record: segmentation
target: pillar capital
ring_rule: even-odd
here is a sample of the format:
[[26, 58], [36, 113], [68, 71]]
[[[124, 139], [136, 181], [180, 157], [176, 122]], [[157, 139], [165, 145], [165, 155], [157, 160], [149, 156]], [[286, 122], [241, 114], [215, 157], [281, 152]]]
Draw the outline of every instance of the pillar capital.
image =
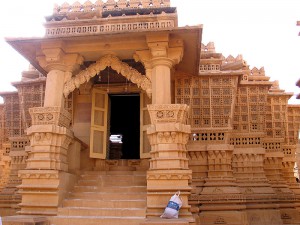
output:
[[170, 68], [170, 69], [181, 61], [183, 56], [183, 45], [182, 47], [178, 47], [170, 48], [167, 46], [160, 46], [161, 43], [155, 43], [157, 44], [156, 46], [154, 42], [149, 45], [149, 50], [137, 51], [134, 55], [134, 57], [135, 61], [139, 61], [143, 63], [145, 67], [151, 69], [157, 66], [166, 66]]
[[48, 72], [52, 70], [60, 70], [66, 72], [72, 72], [78, 70], [80, 65], [83, 63], [84, 59], [80, 54], [75, 53], [69, 54], [70, 53], [65, 53], [62, 46], [49, 46], [45, 45], [47, 46], [42, 46], [42, 51], [43, 55], [37, 57], [37, 59], [40, 65]]

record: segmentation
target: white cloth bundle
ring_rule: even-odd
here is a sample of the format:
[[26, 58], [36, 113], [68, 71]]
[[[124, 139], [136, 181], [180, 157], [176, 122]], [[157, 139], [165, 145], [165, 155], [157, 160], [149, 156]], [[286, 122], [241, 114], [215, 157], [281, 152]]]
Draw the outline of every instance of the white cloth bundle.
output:
[[165, 208], [164, 212], [161, 216], [161, 218], [166, 218], [170, 219], [174, 218], [178, 218], [179, 210], [180, 209], [182, 205], [182, 201], [180, 197], [180, 192], [178, 191], [171, 197], [166, 208]]

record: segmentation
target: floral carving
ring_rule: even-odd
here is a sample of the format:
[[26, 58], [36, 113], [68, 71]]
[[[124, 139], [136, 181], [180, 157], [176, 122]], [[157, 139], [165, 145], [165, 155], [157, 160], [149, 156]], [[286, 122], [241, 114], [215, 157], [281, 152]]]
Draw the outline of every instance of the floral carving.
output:
[[100, 59], [95, 63], [91, 65], [85, 70], [82, 71], [65, 82], [64, 89], [64, 96], [67, 97], [68, 95], [82, 84], [89, 81], [92, 77], [96, 76], [99, 72], [103, 70], [107, 67], [111, 67], [114, 71], [115, 70], [122, 75], [142, 89], [146, 91], [147, 95], [150, 97], [152, 92], [151, 87], [151, 81], [145, 76], [144, 76], [135, 69], [131, 67], [127, 64], [123, 62], [115, 56], [111, 55], [106, 55]]

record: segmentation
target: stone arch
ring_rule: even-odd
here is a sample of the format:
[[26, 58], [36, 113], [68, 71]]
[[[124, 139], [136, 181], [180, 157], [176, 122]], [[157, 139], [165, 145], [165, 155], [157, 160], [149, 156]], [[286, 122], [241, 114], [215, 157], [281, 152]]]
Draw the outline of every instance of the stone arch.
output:
[[116, 71], [136, 85], [143, 90], [145, 90], [148, 96], [151, 97], [152, 90], [151, 87], [151, 81], [148, 77], [144, 76], [135, 69], [131, 67], [127, 64], [123, 62], [117, 57], [113, 55], [106, 55], [101, 58], [95, 63], [91, 65], [86, 69], [81, 71], [76, 75], [67, 80], [64, 85], [64, 96], [66, 97], [77, 88], [82, 84], [89, 81], [90, 79], [109, 66]]

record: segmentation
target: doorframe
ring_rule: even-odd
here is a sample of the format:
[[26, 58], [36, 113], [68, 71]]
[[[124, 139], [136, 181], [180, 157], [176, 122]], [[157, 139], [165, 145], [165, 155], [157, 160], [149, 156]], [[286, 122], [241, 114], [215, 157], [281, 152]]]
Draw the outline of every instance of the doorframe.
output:
[[[140, 159], [150, 159], [150, 154], [148, 150], [145, 154], [143, 151], [144, 147], [144, 133], [150, 125], [151, 124], [144, 125], [143, 116], [144, 111], [148, 108], [143, 105], [142, 101], [144, 97], [148, 95], [142, 90], [135, 85], [130, 86], [130, 88], [128, 88], [128, 91], [124, 91], [124, 85], [120, 85], [116, 84], [115, 85], [111, 85], [107, 86], [103, 85], [94, 85], [93, 88], [104, 91], [106, 91], [107, 98], [109, 95], [122, 94], [129, 94], [127, 95], [134, 94], [138, 94], [140, 97]], [[95, 155], [90, 154], [90, 157], [93, 158], [103, 159], [107, 160], [109, 151], [108, 147], [109, 147], [108, 143], [109, 139], [108, 132], [109, 127], [107, 126], [106, 138], [103, 138], [107, 141], [105, 145], [106, 147], [106, 151], [105, 158], [98, 157]], [[108, 123], [110, 118], [109, 117], [110, 115], [107, 107], [107, 113], [106, 117], [107, 121], [106, 122]], [[92, 108], [92, 113], [94, 109]], [[107, 104], [108, 108], [109, 104]], [[92, 146], [91, 144], [90, 142], [90, 146]], [[89, 151], [92, 152], [92, 150]]]

